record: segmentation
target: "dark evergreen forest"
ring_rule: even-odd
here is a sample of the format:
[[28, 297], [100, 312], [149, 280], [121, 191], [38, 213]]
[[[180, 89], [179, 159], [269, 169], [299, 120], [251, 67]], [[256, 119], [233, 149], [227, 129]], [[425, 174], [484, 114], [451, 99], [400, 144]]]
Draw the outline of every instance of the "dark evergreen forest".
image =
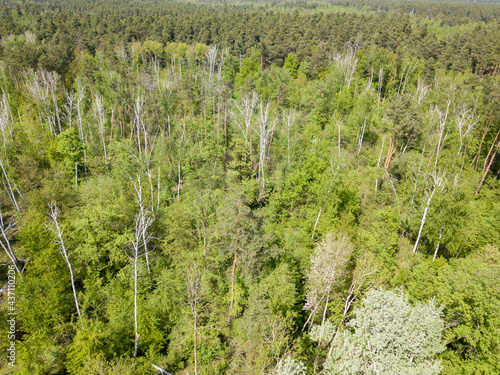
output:
[[252, 1], [0, 0], [0, 289], [0, 374], [142, 375], [147, 374], [332, 374], [497, 375], [500, 371], [500, 6], [497, 2], [354, 0], [306, 1]]

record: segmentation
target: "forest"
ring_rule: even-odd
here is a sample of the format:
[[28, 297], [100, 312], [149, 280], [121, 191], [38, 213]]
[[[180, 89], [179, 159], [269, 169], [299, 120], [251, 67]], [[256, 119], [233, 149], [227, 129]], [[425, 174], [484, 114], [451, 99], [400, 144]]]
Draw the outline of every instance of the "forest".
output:
[[0, 0], [0, 341], [0, 374], [141, 375], [155, 374], [392, 375], [497, 375], [500, 371], [500, 2], [389, 0], [232, 0], [178, 1], [156, 0]]

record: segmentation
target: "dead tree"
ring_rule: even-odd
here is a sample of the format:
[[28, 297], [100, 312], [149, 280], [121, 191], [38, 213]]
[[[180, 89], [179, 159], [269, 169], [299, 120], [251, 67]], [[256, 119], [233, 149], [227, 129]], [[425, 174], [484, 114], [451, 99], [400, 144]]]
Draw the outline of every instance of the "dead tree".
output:
[[[144, 114], [144, 97], [140, 95], [137, 95], [134, 101], [133, 111], [134, 113], [134, 130], [136, 134], [138, 148], [140, 156], [142, 153], [142, 149], [147, 150], [147, 133], [145, 129]], [[141, 146], [141, 133], [144, 133], [144, 146]]]
[[316, 248], [310, 260], [310, 268], [306, 276], [307, 277], [306, 288], [307, 288], [305, 310], [311, 311], [303, 329], [303, 331], [310, 322], [312, 326], [312, 320], [320, 308], [324, 304], [322, 319], [322, 325], [325, 321], [329, 302], [334, 290], [343, 279], [347, 265], [354, 249], [354, 248], [348, 236], [340, 231], [336, 233], [328, 233], [326, 237]]
[[359, 139], [358, 146], [358, 150], [357, 154], [359, 155], [361, 150], [363, 140], [365, 132], [366, 127], [366, 123], [367, 117], [366, 115], [364, 121], [361, 131], [361, 133]]
[[19, 261], [14, 252], [11, 246], [9, 236], [8, 238], [8, 233], [11, 228], [13, 228], [14, 224], [9, 222], [9, 225], [5, 225], [2, 211], [0, 206], [0, 230], [2, 234], [3, 240], [0, 239], [0, 244], [4, 250], [14, 266], [19, 275], [19, 276], [22, 281], [22, 273], [19, 267]]
[[295, 109], [290, 109], [283, 112], [283, 122], [285, 125], [287, 132], [287, 159], [288, 167], [290, 167], [290, 131], [295, 124], [297, 119], [298, 113]]
[[83, 144], [84, 138], [83, 124], [84, 108], [84, 104], [86, 87], [85, 86], [82, 82], [78, 82], [77, 85], [77, 89], [75, 97], [75, 104], [77, 119], [77, 124], [79, 132], [79, 136]]
[[209, 69], [209, 78], [210, 76], [211, 78], [214, 73], [217, 60], [218, 51], [218, 47], [217, 45], [213, 45], [208, 47], [207, 51], [205, 53], [206, 58]]
[[274, 129], [275, 123], [271, 123], [269, 117], [271, 105], [270, 101], [265, 104], [261, 101], [259, 105], [259, 112], [258, 123], [259, 127], [256, 129], [252, 127], [259, 136], [259, 168], [258, 177], [262, 184], [262, 191], [266, 190], [265, 189], [265, 166], [266, 152], [270, 137]]
[[471, 112], [464, 104], [458, 111], [456, 117], [456, 121], [455, 121], [457, 128], [459, 134], [460, 142], [459, 148], [455, 159], [461, 155], [461, 153], [464, 141], [468, 134], [473, 130], [476, 125], [478, 121], [476, 114], [476, 110], [474, 108]]
[[382, 90], [383, 81], [384, 73], [383, 66], [380, 66], [378, 77], [378, 89], [377, 87], [378, 94], [377, 92], [378, 100], [377, 109], [381, 108], [380, 107], [380, 102]]
[[107, 171], [109, 172], [107, 160], [107, 154], [105, 138], [105, 119], [104, 98], [97, 92], [95, 96], [94, 107], [94, 115], [97, 121], [99, 130], [101, 136], [104, 152], [105, 163]]
[[[150, 272], [149, 252], [147, 245], [151, 237], [147, 232], [149, 227], [152, 223], [154, 219], [152, 217], [148, 218], [148, 210], [145, 206], [145, 203], [142, 197], [142, 187], [140, 177], [139, 175], [137, 179], [137, 184], [133, 182], [134, 189], [136, 194], [135, 195], [136, 201], [139, 206], [140, 211], [139, 212], [140, 217], [143, 222], [149, 224], [145, 227], [141, 228], [142, 232], [142, 243], [147, 266], [148, 274], [152, 273]], [[151, 223], [147, 220], [150, 219]]]
[[[476, 195], [478, 194], [494, 161], [498, 151], [500, 147], [500, 141], [499, 137], [500, 133], [500, 129], [497, 133], [493, 142], [485, 159], [482, 172], [482, 176], [480, 181], [476, 190]], [[478, 157], [479, 159], [479, 154]]]
[[73, 126], [73, 116], [76, 105], [76, 100], [75, 102], [76, 97], [75, 93], [73, 90], [69, 91], [65, 90], [66, 103], [64, 105], [66, 119], [67, 119], [69, 127], [72, 128]]
[[431, 202], [437, 190], [443, 190], [445, 182], [445, 173], [435, 170], [433, 173], [428, 175], [428, 185], [426, 193], [426, 200], [422, 217], [420, 227], [417, 238], [413, 250], [413, 254], [417, 253], [419, 243], [424, 225], [425, 225], [429, 208], [430, 208]]
[[198, 360], [197, 351], [198, 329], [199, 308], [203, 298], [201, 279], [200, 275], [197, 268], [196, 263], [189, 268], [186, 274], [186, 280], [187, 302], [190, 308], [191, 312], [193, 316], [193, 335], [194, 345], [193, 343], [195, 366], [195, 375], [199, 374], [198, 373]]
[[444, 142], [448, 134], [444, 134], [445, 132], [446, 124], [448, 119], [449, 109], [452, 102], [451, 99], [447, 101], [447, 106], [444, 112], [440, 109], [436, 107], [435, 111], [438, 113], [439, 121], [438, 136], [439, 134], [438, 142], [436, 148], [436, 155], [435, 164], [434, 168], [437, 169], [437, 166], [439, 155], [444, 145]]
[[66, 246], [64, 242], [63, 236], [63, 232], [60, 226], [58, 219], [59, 214], [59, 210], [55, 202], [51, 202], [49, 205], [49, 210], [47, 213], [52, 221], [52, 225], [46, 225], [48, 229], [52, 231], [56, 236], [56, 241], [59, 245], [59, 251], [64, 260], [67, 265], [70, 272], [71, 282], [75, 303], [79, 318], [81, 315], [75, 287], [73, 270], [70, 262]]
[[41, 125], [46, 124], [53, 138], [57, 134], [56, 127], [56, 118], [52, 109], [49, 97], [51, 91], [44, 80], [41, 79], [39, 72], [31, 71], [24, 75], [25, 85], [29, 93], [35, 102]]
[[144, 248], [151, 239], [152, 235], [148, 233], [148, 229], [151, 225], [153, 221], [151, 217], [149, 217], [147, 208], [143, 212], [139, 211], [136, 215], [135, 220], [135, 226], [134, 235], [131, 241], [131, 247], [125, 253], [134, 266], [134, 324], [135, 340], [133, 357], [137, 357], [140, 336], [138, 330], [138, 306], [137, 302], [138, 292], [138, 281], [139, 261], [141, 257], [145, 255], [145, 251]]
[[416, 91], [413, 97], [413, 98], [419, 105], [422, 103], [426, 96], [429, 90], [429, 87], [424, 85], [423, 79], [420, 76], [418, 79]]
[[13, 122], [13, 118], [10, 105], [8, 99], [6, 95], [2, 89], [2, 96], [0, 99], [0, 130], [2, 133], [4, 152], [4, 156], [7, 156], [6, 145], [8, 136], [12, 139], [12, 129], [11, 125]]
[[[344, 80], [343, 86], [345, 86], [349, 89], [358, 61], [356, 57], [356, 48], [350, 45], [347, 51], [344, 55], [337, 54], [332, 58], [337, 61], [336, 67], [339, 72]], [[342, 87], [341, 92], [343, 88]]]
[[247, 94], [243, 95], [240, 102], [235, 102], [234, 107], [230, 112], [231, 116], [240, 130], [245, 140], [245, 142], [249, 147], [250, 154], [252, 154], [251, 133], [251, 124], [254, 111], [256, 105], [258, 100], [258, 95], [255, 93], [251, 95]]
[[52, 99], [53, 109], [57, 123], [59, 133], [62, 132], [58, 102], [57, 101], [57, 94], [56, 90], [58, 81], [59, 81], [59, 77], [56, 72], [51, 71], [51, 72], [44, 71], [40, 71], [40, 76], [45, 85], [49, 88], [51, 95]]
[[[2, 181], [3, 183], [8, 196], [12, 203], [15, 209], [19, 212], [20, 212], [20, 208], [19, 207], [13, 190], [10, 181], [10, 179], [3, 164], [3, 162], [1, 158], [0, 159], [0, 166], [2, 170]], [[15, 182], [14, 185], [15, 187]]]

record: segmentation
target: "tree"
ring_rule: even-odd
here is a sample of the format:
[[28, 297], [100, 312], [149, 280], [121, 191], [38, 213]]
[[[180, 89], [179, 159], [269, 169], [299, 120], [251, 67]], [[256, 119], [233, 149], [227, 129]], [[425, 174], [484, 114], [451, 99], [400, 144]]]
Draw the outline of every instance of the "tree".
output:
[[262, 184], [262, 194], [265, 190], [265, 166], [266, 154], [268, 145], [272, 139], [272, 134], [274, 130], [275, 125], [275, 121], [271, 124], [269, 117], [271, 103], [269, 101], [265, 105], [261, 100], [259, 107], [260, 108], [258, 120], [259, 127], [257, 129], [252, 127], [259, 136], [259, 170], [258, 177]]
[[296, 361], [289, 357], [285, 359], [280, 360], [277, 366], [275, 371], [275, 375], [306, 375], [306, 367], [302, 361]]
[[422, 374], [427, 375], [438, 374], [442, 367], [440, 361], [434, 359], [435, 355], [446, 350], [441, 338], [444, 322], [441, 317], [442, 308], [437, 306], [435, 301], [431, 300], [426, 304], [417, 304], [413, 307], [408, 301], [408, 296], [401, 290], [387, 291], [382, 289], [369, 291], [363, 301], [363, 305], [355, 310], [355, 318], [349, 322], [346, 330], [335, 337], [331, 352], [325, 365], [328, 374], [371, 374], [375, 375], [406, 374]]
[[341, 283], [354, 248], [349, 238], [345, 233], [339, 231], [335, 233], [330, 232], [322, 242], [318, 244], [310, 260], [310, 269], [307, 274], [307, 279], [306, 286], [308, 291], [306, 295], [306, 303], [303, 309], [311, 311], [308, 319], [304, 327], [305, 328], [309, 322], [313, 323], [312, 319], [320, 307], [324, 304], [322, 319], [322, 325], [325, 321], [329, 302], [337, 286]]
[[500, 252], [497, 246], [488, 245], [462, 259], [453, 259], [449, 261], [439, 258], [434, 262], [430, 259], [414, 268], [405, 281], [411, 300], [424, 300], [435, 296], [435, 301], [443, 306], [443, 316], [446, 326], [444, 333], [447, 350], [441, 354], [443, 368], [442, 375], [465, 374], [498, 374], [500, 370], [500, 339], [498, 332], [500, 325], [500, 296], [498, 292], [498, 281], [500, 277]]
[[137, 214], [135, 220], [135, 226], [134, 235], [131, 244], [131, 249], [127, 252], [127, 256], [134, 265], [134, 321], [135, 337], [134, 352], [133, 354], [134, 358], [137, 356], [140, 336], [138, 332], [138, 305], [137, 301], [138, 293], [138, 284], [139, 260], [143, 255], [147, 254], [147, 243], [151, 240], [152, 236], [148, 231], [148, 229], [154, 220], [149, 215], [148, 210], [141, 206], [141, 210]]
[[189, 269], [186, 273], [186, 288], [187, 300], [191, 313], [193, 317], [193, 340], [194, 360], [194, 364], [195, 368], [194, 371], [195, 375], [199, 374], [198, 373], [198, 353], [197, 349], [198, 345], [198, 330], [200, 306], [202, 302], [203, 298], [203, 294], [201, 276], [198, 271], [196, 263], [189, 268]]
[[429, 174], [429, 178], [427, 184], [426, 197], [426, 201], [418, 234], [413, 250], [413, 254], [417, 252], [423, 228], [426, 222], [427, 216], [431, 203], [433, 197], [435, 193], [438, 189], [443, 190], [445, 183], [445, 172], [442, 173], [436, 170], [431, 174]]
[[67, 248], [64, 242], [63, 236], [63, 232], [61, 228], [58, 220], [59, 210], [54, 201], [49, 204], [49, 210], [48, 214], [52, 221], [53, 226], [47, 226], [56, 236], [57, 240], [55, 241], [58, 242], [60, 246], [60, 252], [64, 259], [67, 265], [70, 272], [71, 280], [71, 284], [73, 292], [74, 299], [77, 311], [79, 318], [81, 315], [75, 285], [74, 278], [73, 269], [68, 255]]
[[285, 60], [283, 67], [286, 70], [291, 74], [293, 78], [297, 78], [299, 69], [300, 63], [294, 54], [288, 54], [287, 58]]

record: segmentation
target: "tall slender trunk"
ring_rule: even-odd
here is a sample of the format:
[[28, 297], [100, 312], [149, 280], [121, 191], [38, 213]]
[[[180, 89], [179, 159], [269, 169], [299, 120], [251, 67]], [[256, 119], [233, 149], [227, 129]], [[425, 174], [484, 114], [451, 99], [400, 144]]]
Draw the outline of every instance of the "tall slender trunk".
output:
[[416, 242], [413, 249], [413, 253], [417, 252], [419, 242], [421, 237], [422, 231], [426, 221], [427, 215], [430, 205], [433, 196], [436, 190], [436, 188], [435, 187], [432, 191], [432, 192], [427, 201], [422, 218], [420, 227]]
[[235, 275], [235, 271], [237, 263], [238, 256], [237, 255], [237, 246], [235, 246], [234, 253], [234, 259], [232, 268], [231, 279], [231, 297], [229, 311], [229, 316], [231, 319], [231, 315], [234, 301], [234, 295]]
[[70, 274], [71, 284], [75, 303], [77, 311], [79, 317], [81, 317], [81, 313], [79, 307], [74, 280], [74, 275], [70, 261], [68, 256], [67, 249], [64, 242], [61, 229], [58, 220], [58, 216], [59, 212], [58, 208], [55, 203], [51, 203], [49, 206], [50, 211], [48, 213], [52, 220], [53, 224], [55, 228], [48, 227], [57, 237], [60, 245], [60, 252], [64, 259], [68, 267]]
[[435, 250], [433, 258], [433, 262], [434, 262], [437, 256], [440, 245], [441, 240], [442, 236], [443, 228], [441, 228], [440, 231], [439, 236], [438, 243]]
[[193, 321], [194, 335], [194, 349], [195, 369], [195, 375], [199, 374], [198, 373], [197, 348], [197, 310], [196, 312], [197, 307], [197, 303], [195, 300], [194, 305], [194, 317]]
[[138, 314], [137, 309], [138, 275], [138, 270], [137, 266], [138, 260], [138, 250], [136, 247], [134, 254], [134, 320], [135, 336], [135, 340], [133, 358], [137, 357], [139, 342], [140, 335], [138, 333]]

